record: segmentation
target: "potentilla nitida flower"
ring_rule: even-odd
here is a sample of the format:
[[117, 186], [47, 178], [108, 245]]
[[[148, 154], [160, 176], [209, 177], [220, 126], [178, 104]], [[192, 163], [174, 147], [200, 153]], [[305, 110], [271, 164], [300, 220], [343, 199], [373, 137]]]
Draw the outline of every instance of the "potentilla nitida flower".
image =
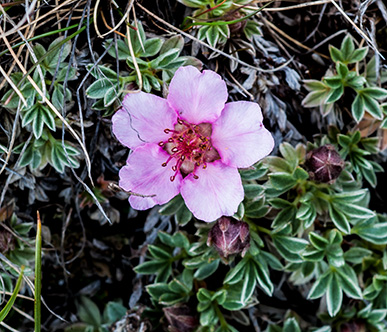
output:
[[344, 161], [339, 154], [335, 149], [333, 145], [328, 144], [315, 149], [310, 151], [306, 156], [305, 165], [309, 173], [310, 178], [318, 182], [327, 183], [333, 183], [337, 179], [344, 168]]
[[250, 240], [249, 227], [247, 223], [234, 219], [226, 217], [221, 217], [212, 228], [209, 232], [208, 237], [207, 244], [208, 246], [212, 245], [219, 253], [221, 257], [226, 258], [231, 255], [242, 253], [242, 257], [250, 247]]
[[113, 117], [113, 132], [121, 143], [134, 151], [128, 156], [127, 165], [120, 170], [119, 185], [125, 190], [140, 194], [130, 196], [129, 201], [133, 209], [144, 210], [165, 203], [180, 193], [186, 205], [196, 218], [209, 222], [217, 219], [223, 215], [230, 216], [234, 214], [244, 197], [244, 193], [238, 169], [249, 167], [271, 152], [274, 144], [272, 136], [263, 126], [261, 109], [256, 103], [243, 101], [226, 103], [228, 96], [226, 85], [219, 75], [209, 69], [201, 72], [194, 67], [189, 66], [178, 69], [171, 81], [167, 99], [143, 92], [129, 94], [125, 96], [122, 107]]

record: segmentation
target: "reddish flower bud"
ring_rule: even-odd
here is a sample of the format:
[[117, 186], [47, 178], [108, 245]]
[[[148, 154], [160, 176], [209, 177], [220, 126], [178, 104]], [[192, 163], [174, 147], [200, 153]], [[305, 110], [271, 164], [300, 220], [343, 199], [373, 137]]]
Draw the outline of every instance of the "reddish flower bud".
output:
[[169, 324], [168, 331], [173, 332], [190, 332], [194, 330], [199, 324], [198, 319], [190, 308], [186, 305], [182, 304], [176, 305], [171, 307], [163, 308], [164, 314]]
[[[235, 23], [229, 24], [230, 34], [233, 35], [238, 35], [242, 34], [243, 30], [245, 27], [247, 22], [246, 20], [242, 20], [242, 21]], [[239, 11], [235, 11], [227, 15], [226, 21], [233, 21], [241, 18], [245, 16]]]
[[234, 219], [227, 217], [221, 217], [213, 227], [210, 231], [208, 235], [207, 245], [213, 245], [219, 253], [221, 257], [226, 258], [230, 255], [237, 254], [242, 252], [242, 257], [246, 253], [249, 248], [250, 244], [250, 240], [249, 227], [247, 223]]
[[309, 152], [306, 156], [305, 165], [309, 173], [310, 178], [318, 182], [329, 183], [333, 183], [339, 176], [344, 167], [344, 161], [339, 154], [335, 149], [334, 146], [328, 144], [320, 147]]

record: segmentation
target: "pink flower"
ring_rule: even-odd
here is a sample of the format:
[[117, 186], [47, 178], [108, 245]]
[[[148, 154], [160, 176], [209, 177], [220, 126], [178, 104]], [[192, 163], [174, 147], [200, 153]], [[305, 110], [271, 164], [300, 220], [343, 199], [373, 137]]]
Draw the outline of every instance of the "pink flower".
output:
[[113, 117], [113, 132], [121, 143], [134, 151], [128, 156], [127, 165], [120, 170], [119, 185], [124, 189], [147, 197], [131, 195], [129, 201], [133, 209], [144, 210], [165, 203], [180, 193], [189, 209], [196, 218], [209, 222], [217, 219], [223, 215], [230, 216], [234, 214], [244, 197], [244, 193], [238, 168], [249, 167], [271, 152], [274, 144], [272, 136], [262, 125], [262, 114], [258, 104], [244, 101], [226, 103], [228, 96], [226, 85], [219, 75], [209, 69], [201, 72], [194, 67], [188, 66], [177, 70], [169, 86], [169, 95], [166, 99], [147, 93], [140, 92], [126, 95], [123, 101], [123, 106]]

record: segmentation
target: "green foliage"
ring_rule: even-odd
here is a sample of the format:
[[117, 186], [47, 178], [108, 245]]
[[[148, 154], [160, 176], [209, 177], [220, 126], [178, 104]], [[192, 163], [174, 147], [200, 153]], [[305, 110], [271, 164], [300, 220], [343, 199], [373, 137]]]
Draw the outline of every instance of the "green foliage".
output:
[[351, 106], [352, 117], [356, 122], [360, 122], [363, 118], [366, 111], [377, 120], [382, 120], [385, 116], [379, 102], [387, 97], [387, 90], [377, 86], [376, 80], [368, 79], [367, 78], [375, 76], [375, 73], [371, 73], [372, 67], [375, 72], [376, 70], [373, 57], [367, 64], [365, 71], [361, 74], [358, 73], [357, 69], [350, 65], [364, 60], [368, 52], [368, 47], [363, 47], [356, 50], [351, 36], [347, 35], [343, 41], [340, 50], [331, 45], [329, 49], [332, 60], [335, 64], [336, 74], [328, 73], [321, 81], [313, 80], [308, 80], [304, 81], [305, 87], [309, 92], [302, 103], [304, 107], [313, 107], [320, 106], [323, 115], [327, 114], [332, 110], [334, 103], [341, 99], [344, 93], [344, 88], [351, 88], [356, 94]]
[[125, 60], [126, 64], [129, 68], [129, 72], [125, 71], [117, 73], [109, 67], [101, 65], [93, 66], [88, 64], [87, 69], [96, 80], [86, 89], [87, 97], [98, 100], [93, 104], [92, 108], [96, 110], [112, 110], [114, 103], [119, 101], [128, 90], [135, 90], [134, 82], [139, 88], [140, 84], [140, 80], [136, 71], [136, 65], [138, 66], [141, 77], [141, 87], [146, 92], [157, 91], [161, 91], [163, 84], [169, 83], [175, 72], [180, 67], [186, 65], [193, 65], [200, 69], [202, 65], [200, 61], [195, 58], [188, 56], [180, 56], [184, 43], [182, 36], [177, 35], [165, 40], [161, 38], [153, 38], [147, 39], [141, 22], [137, 22], [137, 31], [130, 29], [130, 38], [133, 52], [132, 56], [128, 42], [121, 40], [117, 40], [117, 49], [115, 48], [113, 39], [107, 39], [104, 45], [108, 50], [109, 55], [120, 60]]
[[227, 1], [201, 0], [194, 1], [188, 0], [178, 0], [186, 6], [195, 9], [192, 15], [185, 18], [182, 25], [182, 30], [187, 30], [195, 26], [199, 27], [197, 31], [197, 38], [206, 42], [213, 47], [222, 46], [231, 38], [243, 34], [245, 38], [251, 41], [254, 35], [261, 35], [260, 26], [253, 16], [265, 7], [264, 6], [255, 10], [244, 8], [243, 5], [249, 4], [250, 0], [225, 0]]
[[64, 330], [67, 332], [108, 332], [111, 325], [119, 320], [125, 316], [127, 309], [119, 302], [115, 302], [111, 301], [107, 303], [103, 312], [101, 313], [96, 303], [90, 299], [86, 297], [82, 296], [78, 305], [78, 310], [77, 314], [80, 320], [80, 322], [71, 325]]
[[[16, 72], [11, 75], [11, 79], [20, 90], [26, 101], [26, 106], [21, 102], [19, 96], [11, 89], [6, 92], [1, 100], [2, 106], [12, 111], [20, 107], [22, 121], [21, 126], [33, 134], [20, 159], [19, 167], [29, 166], [33, 170], [42, 170], [48, 163], [54, 167], [58, 172], [63, 173], [66, 167], [71, 167], [75, 168], [79, 167], [79, 162], [77, 158], [80, 154], [79, 150], [66, 141], [63, 148], [62, 140], [56, 140], [51, 133], [55, 132], [57, 127], [61, 127], [60, 121], [53, 112], [42, 99], [30, 82], [25, 82], [25, 78], [21, 72]], [[41, 44], [36, 44], [33, 49], [38, 60], [43, 58], [44, 60], [40, 62], [40, 67], [34, 70], [33, 75], [33, 79], [42, 91], [47, 90], [52, 86], [51, 94], [46, 96], [58, 110], [61, 111], [66, 103], [72, 103], [72, 95], [71, 91], [63, 86], [63, 82], [76, 79], [77, 75], [76, 69], [68, 64], [65, 60], [69, 55], [71, 48], [71, 41], [64, 42], [63, 38], [59, 37], [50, 44], [47, 51]], [[16, 150], [21, 150], [25, 143], [22, 143]], [[44, 76], [42, 81], [41, 73]], [[52, 76], [51, 80], [47, 77]]]

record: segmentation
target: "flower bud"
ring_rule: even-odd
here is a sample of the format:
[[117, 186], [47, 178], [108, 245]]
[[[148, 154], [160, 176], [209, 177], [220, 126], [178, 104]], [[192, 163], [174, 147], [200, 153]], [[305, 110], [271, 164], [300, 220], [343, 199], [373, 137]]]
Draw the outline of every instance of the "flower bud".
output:
[[213, 245], [219, 253], [221, 257], [226, 258], [230, 255], [237, 254], [242, 252], [242, 257], [246, 253], [249, 248], [250, 244], [250, 240], [249, 227], [247, 223], [234, 219], [227, 217], [221, 217], [209, 232], [208, 237], [207, 244], [208, 246]]
[[186, 305], [179, 304], [174, 306], [170, 307], [163, 308], [164, 314], [169, 324], [168, 329], [169, 332], [191, 332], [197, 327], [199, 322], [197, 318], [190, 308]]
[[318, 182], [329, 183], [333, 183], [339, 176], [344, 167], [344, 161], [339, 154], [335, 149], [333, 145], [327, 144], [311, 151], [306, 155], [305, 165], [309, 173], [310, 178]]
[[[246, 20], [242, 20], [242, 21], [235, 23], [229, 24], [230, 34], [233, 35], [238, 35], [242, 34], [243, 30], [245, 27], [247, 22]], [[231, 21], [239, 19], [245, 16], [239, 11], [234, 11], [228, 15], [226, 21]]]

